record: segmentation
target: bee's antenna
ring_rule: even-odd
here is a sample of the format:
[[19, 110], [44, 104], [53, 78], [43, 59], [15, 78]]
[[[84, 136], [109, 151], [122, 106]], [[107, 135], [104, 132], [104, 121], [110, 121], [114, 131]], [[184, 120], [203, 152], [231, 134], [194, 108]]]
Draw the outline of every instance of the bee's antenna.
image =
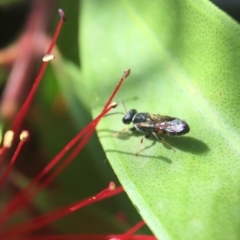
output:
[[104, 116], [104, 117], [112, 115], [119, 114], [125, 115], [127, 113], [127, 109], [126, 109], [125, 105], [121, 99], [120, 102], [122, 105], [125, 111], [125, 113], [123, 112], [119, 112], [109, 113], [105, 115]]
[[126, 114], [127, 112], [127, 110], [125, 105], [122, 100], [120, 102], [122, 105], [125, 111]]
[[116, 112], [112, 113], [109, 113], [103, 116], [106, 117], [111, 115], [120, 114], [124, 115], [126, 113], [122, 112]]

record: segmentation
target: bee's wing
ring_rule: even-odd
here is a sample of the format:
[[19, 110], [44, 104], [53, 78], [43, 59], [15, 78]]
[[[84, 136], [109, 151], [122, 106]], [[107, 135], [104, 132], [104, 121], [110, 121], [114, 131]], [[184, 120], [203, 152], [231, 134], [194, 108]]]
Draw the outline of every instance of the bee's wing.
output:
[[156, 123], [156, 127], [159, 129], [163, 130], [169, 133], [173, 133], [173, 135], [181, 135], [187, 133], [189, 131], [189, 127], [186, 122], [182, 121], [182, 120], [175, 118], [167, 121]]
[[[149, 114], [149, 118], [151, 118], [151, 120], [149, 124], [157, 130], [157, 129], [162, 130], [165, 132], [169, 133], [173, 133], [177, 135], [181, 135], [186, 133], [189, 132], [190, 129], [186, 122], [174, 117], [158, 115], [159, 114]], [[161, 131], [159, 132], [162, 133]]]
[[186, 133], [189, 132], [190, 129], [187, 123], [184, 121], [174, 117], [158, 115], [159, 114], [153, 114], [147, 113], [149, 120], [146, 122], [138, 123], [138, 126], [144, 128], [148, 128], [148, 130], [150, 130], [154, 131], [158, 134], [164, 134], [168, 133], [172, 135], [181, 135]]
[[154, 122], [165, 122], [174, 120], [175, 119], [174, 117], [159, 115], [161, 114], [150, 114], [148, 113], [149, 118]]

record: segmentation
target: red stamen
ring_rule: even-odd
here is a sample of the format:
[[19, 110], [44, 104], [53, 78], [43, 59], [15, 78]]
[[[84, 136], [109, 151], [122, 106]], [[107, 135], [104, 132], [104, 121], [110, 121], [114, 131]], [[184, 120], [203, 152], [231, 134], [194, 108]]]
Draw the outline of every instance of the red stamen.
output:
[[[27, 240], [122, 240], [122, 235], [120, 234], [103, 235], [99, 234], [100, 235], [82, 234], [84, 235], [78, 234], [74, 234], [70, 235], [54, 235], [44, 236], [28, 237]], [[155, 237], [151, 235], [133, 235], [135, 236], [131, 236], [128, 240], [156, 240], [156, 237]]]
[[[62, 172], [75, 158], [86, 144], [93, 133], [94, 132], [97, 125], [103, 116], [110, 110], [111, 110], [112, 106], [110, 105], [111, 106], [104, 111], [106, 112], [101, 113], [92, 123], [89, 129], [89, 130], [83, 138], [82, 140], [79, 144], [73, 151], [64, 161], [63, 163], [62, 163], [40, 184], [40, 186], [34, 189], [34, 192], [29, 193], [29, 195], [28, 199], [30, 200], [39, 192], [45, 188]], [[115, 108], [115, 104], [114, 102], [114, 106]], [[73, 147], [72, 145], [71, 148]]]
[[126, 232], [126, 233], [122, 235], [121, 239], [123, 240], [128, 239], [138, 230], [143, 226], [145, 225], [145, 222], [142, 220], [133, 227]]
[[27, 139], [29, 134], [28, 133], [27, 131], [23, 131], [20, 136], [20, 141], [14, 154], [8, 166], [3, 175], [0, 179], [0, 187], [1, 187], [7, 177], [13, 166], [13, 165], [17, 158], [24, 144]]
[[79, 202], [53, 211], [34, 218], [17, 225], [9, 227], [2, 235], [0, 235], [2, 239], [22, 234], [28, 234], [33, 231], [43, 227], [46, 225], [63, 217], [66, 215], [76, 211], [83, 207], [87, 206], [98, 201], [105, 199], [118, 194], [124, 191], [122, 187], [121, 186], [117, 188], [113, 188], [114, 183], [110, 183], [108, 187], [99, 193], [98, 194], [86, 199]]
[[[12, 127], [11, 129], [16, 132], [18, 132], [24, 118], [29, 108], [36, 91], [39, 84], [45, 71], [47, 64], [47, 62], [43, 62], [40, 69], [35, 81], [30, 91], [30, 92], [22, 106], [19, 112], [12, 125]], [[54, 33], [52, 40], [46, 54], [50, 54], [54, 45], [55, 45], [56, 41], [61, 29], [63, 22], [65, 19], [66, 18], [65, 15], [62, 10], [59, 10], [59, 11], [61, 18]]]
[[103, 109], [103, 111], [107, 108], [112, 101], [114, 97], [118, 91], [123, 82], [130, 74], [130, 69], [126, 69], [124, 72], [123, 76], [122, 77], [115, 88], [109, 99], [105, 105]]
[[[44, 169], [34, 178], [30, 184], [11, 201], [5, 208], [3, 212], [0, 217], [0, 224], [7, 220], [11, 215], [17, 212], [17, 208], [20, 208], [24, 204], [30, 201], [34, 196], [51, 182], [68, 164], [72, 161], [75, 156], [85, 145], [92, 134], [97, 124], [103, 116], [113, 108], [117, 106], [116, 102], [111, 104], [111, 105], [96, 118], [86, 127], [73, 139], [64, 147], [60, 153], [56, 155]], [[41, 180], [63, 157], [77, 142], [87, 131], [89, 131], [86, 137], [83, 138], [78, 147], [78, 152], [74, 151], [59, 167], [59, 168], [54, 171], [37, 189], [35, 184]], [[25, 200], [25, 195], [31, 195]]]
[[[113, 99], [123, 82], [130, 74], [130, 69], [127, 69], [104, 107], [100, 115], [96, 118], [68, 144], [65, 147], [34, 179], [29, 185], [8, 204], [0, 218], [2, 222], [11, 216], [17, 208], [26, 204], [40, 191], [45, 187], [65, 169], [82, 149], [86, 144], [94, 132], [97, 125], [103, 116], [115, 106], [111, 104]], [[120, 193], [124, 191], [122, 187], [115, 188], [115, 184], [110, 182], [109, 187], [98, 194], [89, 198], [79, 202], [48, 213], [9, 228], [0, 235], [2, 239], [7, 239], [12, 236], [19, 236], [19, 234], [27, 234], [48, 224], [66, 215], [76, 211], [83, 207]], [[51, 43], [43, 60], [44, 61], [41, 67], [31, 90], [13, 123], [11, 129], [17, 133], [19, 131], [23, 121], [30, 106], [33, 98], [47, 66], [47, 62], [54, 57], [50, 54], [59, 34], [62, 24], [66, 19], [64, 12], [59, 8], [59, 13], [61, 17], [56, 29]], [[123, 235], [102, 235], [97, 236], [83, 235], [77, 236], [77, 239], [146, 239], [154, 239], [152, 238], [137, 238], [137, 236], [132, 236], [133, 233], [141, 227], [144, 223], [140, 222], [135, 227], [131, 229]], [[0, 181], [0, 186], [2, 186], [19, 154], [26, 139], [26, 135], [20, 142], [9, 164]], [[66, 160], [38, 187], [35, 186], [62, 158], [82, 137], [82, 140], [76, 147]], [[37, 238], [28, 237], [20, 236], [21, 239], [37, 239]], [[51, 240], [55, 237], [60, 240], [59, 236], [51, 236]], [[61, 239], [71, 239], [71, 236], [66, 237]], [[1, 150], [2, 153], [6, 147], [5, 145]], [[44, 237], [38, 237], [38, 239], [44, 239]]]
[[[103, 109], [100, 115], [96, 118], [85, 128], [68, 144], [63, 149], [34, 179], [31, 183], [6, 206], [0, 218], [0, 224], [7, 220], [11, 215], [17, 212], [16, 210], [28, 202], [41, 190], [45, 187], [65, 168], [73, 159], [79, 151], [83, 148], [94, 131], [98, 123], [105, 114], [110, 111], [111, 108], [116, 107], [116, 104], [111, 102], [114, 97], [119, 89], [123, 81], [128, 77], [130, 73], [130, 69], [127, 69], [122, 77], [119, 82], [104, 108]], [[25, 196], [30, 193], [32, 187], [44, 177], [60, 160], [64, 156], [68, 150], [74, 146], [75, 144], [85, 133], [86, 135], [74, 151], [67, 160], [61, 165], [59, 167], [50, 177], [45, 180], [43, 184], [32, 193], [31, 192], [31, 196], [26, 199]], [[30, 105], [29, 99], [32, 100], [33, 94], [29, 95], [31, 97], [26, 100], [25, 105], [29, 106], [23, 106], [21, 110], [25, 114], [19, 113], [18, 117], [19, 116], [25, 116], [26, 110]], [[35, 88], [36, 90], [35, 83], [31, 91], [33, 93]], [[15, 123], [19, 124], [22, 122], [16, 119]], [[41, 75], [40, 73], [38, 76], [37, 80], [43, 73], [40, 68]], [[45, 66], [43, 63], [42, 70]], [[35, 81], [39, 83], [39, 81]]]
[[14, 132], [12, 130], [8, 130], [4, 135], [3, 140], [3, 145], [1, 149], [0, 150], [0, 157], [1, 155], [0, 164], [0, 169], [2, 169], [4, 165], [4, 163], [6, 160], [7, 159], [3, 157], [3, 155], [6, 149], [10, 148], [12, 144], [14, 137]]
[[66, 21], [66, 16], [62, 9], [58, 9], [58, 12], [60, 16], [63, 20], [64, 21]]
[[56, 57], [52, 54], [46, 54], [42, 59], [43, 62], [48, 62], [54, 59]]

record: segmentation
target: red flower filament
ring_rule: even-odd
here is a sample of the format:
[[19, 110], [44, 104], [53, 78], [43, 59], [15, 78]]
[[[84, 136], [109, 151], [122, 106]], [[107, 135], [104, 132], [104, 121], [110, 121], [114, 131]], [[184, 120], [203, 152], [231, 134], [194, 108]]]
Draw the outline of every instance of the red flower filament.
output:
[[[2, 210], [0, 217], [0, 239], [16, 239], [17, 236], [20, 239], [51, 240], [56, 239], [60, 240], [69, 239], [112, 239], [142, 239], [146, 240], [151, 239], [156, 239], [152, 236], [142, 235], [133, 236], [135, 232], [144, 225], [143, 220], [124, 234], [116, 235], [61, 235], [35, 236], [33, 232], [67, 215], [95, 202], [105, 199], [118, 194], [125, 190], [121, 187], [115, 187], [115, 184], [111, 182], [108, 187], [99, 193], [91, 197], [46, 213], [25, 221], [8, 226], [7, 224], [12, 217], [28, 206], [36, 195], [50, 184], [75, 158], [87, 143], [95, 130], [98, 123], [111, 109], [116, 107], [118, 105], [112, 101], [124, 80], [130, 75], [130, 69], [127, 69], [125, 72], [99, 115], [93, 120], [64, 147], [43, 169], [28, 185], [28, 186], [17, 194]], [[51, 54], [52, 49], [56, 41], [63, 23], [66, 19], [64, 12], [60, 9], [59, 11], [60, 19], [49, 47], [46, 54], [43, 58], [43, 62], [32, 87], [28, 95], [12, 125], [10, 130], [6, 132], [1, 152], [3, 157], [5, 151], [11, 147], [11, 143], [18, 133], [21, 128], [22, 124], [47, 66], [48, 62], [55, 57]], [[25, 142], [28, 138], [28, 132], [22, 131], [18, 145], [8, 165], [3, 173], [0, 177], [0, 187], [2, 187], [10, 172], [14, 165]], [[65, 160], [61, 162], [63, 158], [71, 149], [72, 151]], [[4, 157], [0, 162], [0, 169], [4, 164]]]

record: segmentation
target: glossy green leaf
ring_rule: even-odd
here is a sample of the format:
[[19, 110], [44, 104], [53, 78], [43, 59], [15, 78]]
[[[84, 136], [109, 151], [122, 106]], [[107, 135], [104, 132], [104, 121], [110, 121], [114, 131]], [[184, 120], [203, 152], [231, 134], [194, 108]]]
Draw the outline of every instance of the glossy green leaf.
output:
[[[166, 138], [167, 142], [175, 148], [176, 152], [167, 149], [159, 142], [152, 138], [144, 140], [139, 156], [135, 156], [140, 144], [141, 134], [129, 132], [121, 133], [116, 137], [112, 135], [125, 127], [121, 120], [123, 115], [114, 115], [103, 119], [98, 129], [99, 137], [108, 159], [130, 198], [155, 235], [161, 239], [219, 239], [239, 239], [240, 213], [240, 145], [239, 102], [240, 90], [239, 77], [240, 55], [240, 30], [238, 25], [208, 1], [172, 0], [141, 1], [135, 0], [110, 1], [84, 0], [81, 9], [80, 25], [81, 60], [83, 69], [85, 97], [92, 107], [94, 116], [98, 114], [114, 88], [124, 69], [130, 67], [132, 72], [120, 90], [115, 100], [123, 100], [127, 108], [173, 116], [186, 120], [192, 129], [186, 136], [175, 138]], [[123, 108], [119, 106], [117, 110], [123, 112]]]

